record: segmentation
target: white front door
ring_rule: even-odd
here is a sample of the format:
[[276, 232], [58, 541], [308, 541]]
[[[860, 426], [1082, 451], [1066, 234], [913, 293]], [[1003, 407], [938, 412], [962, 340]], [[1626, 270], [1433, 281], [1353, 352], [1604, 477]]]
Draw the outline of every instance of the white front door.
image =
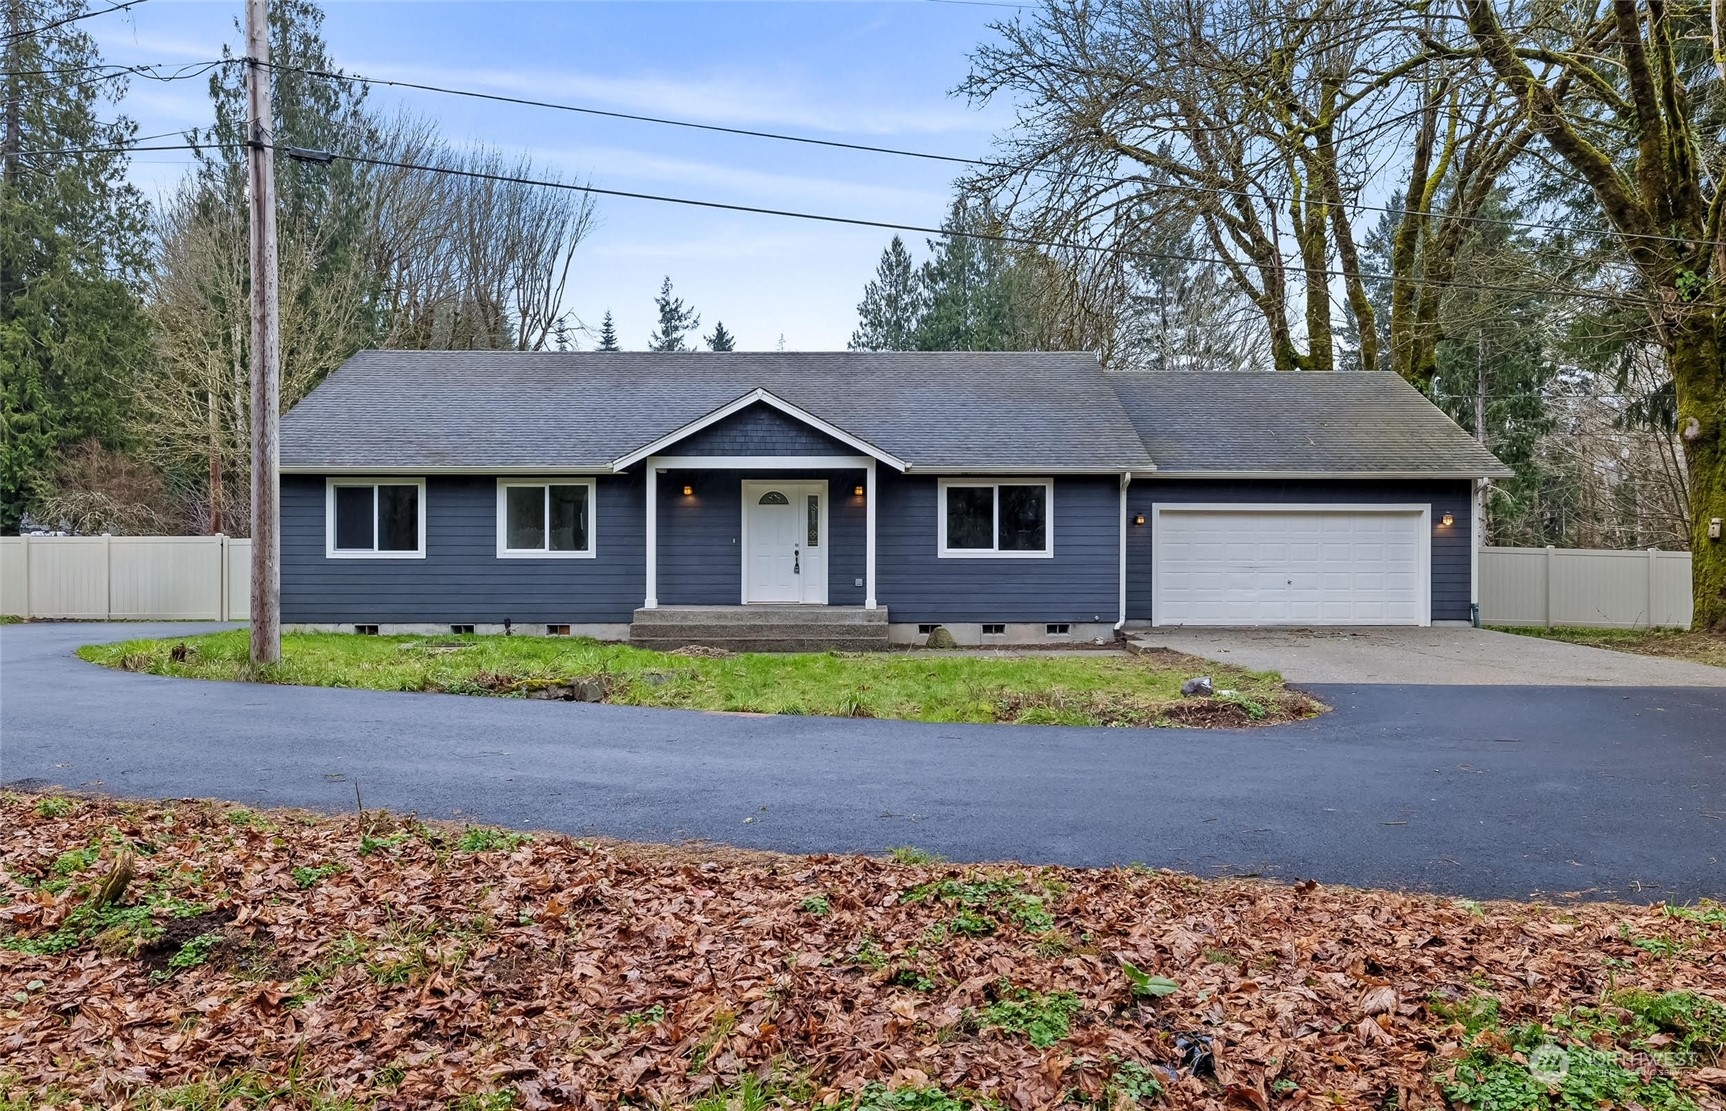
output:
[[743, 603], [827, 604], [826, 554], [827, 546], [826, 482], [792, 482], [746, 481], [742, 483], [743, 505]]

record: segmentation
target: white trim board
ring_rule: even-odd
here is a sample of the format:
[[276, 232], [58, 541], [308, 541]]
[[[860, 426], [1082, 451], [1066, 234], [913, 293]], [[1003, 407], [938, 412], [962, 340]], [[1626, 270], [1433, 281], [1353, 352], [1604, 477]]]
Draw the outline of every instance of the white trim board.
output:
[[[1179, 627], [1178, 623], [1163, 621], [1162, 588], [1166, 580], [1163, 570], [1164, 546], [1157, 540], [1162, 515], [1218, 513], [1305, 514], [1321, 513], [1394, 515], [1415, 518], [1419, 523], [1417, 560], [1419, 580], [1418, 595], [1422, 600], [1420, 618], [1414, 622], [1348, 620], [1345, 625], [1394, 625], [1428, 627], [1432, 625], [1432, 564], [1431, 547], [1433, 528], [1431, 503], [1351, 503], [1153, 502], [1150, 513], [1152, 557], [1151, 564], [1151, 627]], [[1327, 623], [1308, 619], [1283, 622], [1263, 621], [1253, 623], [1261, 626], [1284, 625], [1311, 626]]]
[[[1038, 559], [1053, 558], [1055, 551], [1055, 537], [1054, 479], [1046, 477], [1033, 478], [1000, 476], [980, 476], [973, 478], [940, 478], [937, 484], [937, 559]], [[995, 544], [999, 545], [1000, 486], [1041, 486], [1045, 488], [1045, 549], [1037, 551], [1002, 551], [997, 548], [985, 549], [951, 549], [947, 543], [947, 491], [951, 488], [995, 488], [992, 526]]]
[[[424, 559], [427, 554], [427, 521], [429, 510], [426, 479], [390, 475], [326, 477], [325, 536], [325, 557], [331, 559]], [[379, 485], [412, 486], [417, 489], [416, 519], [417, 527], [417, 549], [412, 551], [377, 550], [377, 496], [375, 487]], [[335, 547], [336, 523], [336, 488], [341, 487], [373, 487], [373, 532], [374, 550], [339, 549]]]
[[[502, 559], [549, 559], [596, 558], [597, 484], [593, 476], [560, 476], [500, 477], [496, 484], [495, 525], [496, 531], [496, 557]], [[507, 519], [506, 491], [512, 487], [537, 487], [548, 490], [545, 498], [549, 499], [549, 486], [582, 486], [586, 488], [586, 548], [582, 550], [554, 551], [547, 549], [511, 549], [506, 547]], [[546, 504], [547, 526], [549, 531], [549, 504]]]
[[[1145, 479], [1183, 479], [1216, 480], [1247, 479], [1380, 481], [1385, 480], [1423, 480], [1446, 481], [1476, 480], [1484, 476], [1477, 473], [1401, 471], [1341, 472], [1284, 470], [1188, 470], [1158, 469], [1150, 472], [1140, 469], [1133, 472], [1135, 476]], [[1493, 475], [1509, 475], [1509, 471], [1499, 471]]]
[[867, 469], [875, 462], [871, 456], [661, 456], [647, 460], [650, 470], [661, 473], [672, 470], [810, 470]]
[[688, 423], [638, 449], [613, 460], [612, 469], [619, 472], [696, 433], [756, 403], [767, 404], [852, 448], [902, 471], [908, 469], [905, 462], [807, 411], [778, 397], [765, 389], [757, 388], [702, 417]]

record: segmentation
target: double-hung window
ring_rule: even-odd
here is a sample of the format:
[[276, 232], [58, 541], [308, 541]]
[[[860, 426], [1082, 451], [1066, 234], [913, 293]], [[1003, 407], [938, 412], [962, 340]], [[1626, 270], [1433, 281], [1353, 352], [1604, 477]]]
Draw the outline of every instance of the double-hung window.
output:
[[326, 483], [326, 556], [333, 558], [423, 558], [425, 554], [425, 484], [423, 479], [329, 479]]
[[1021, 479], [990, 481], [952, 479], [941, 481], [939, 505], [939, 555], [945, 557], [1052, 557], [1052, 481]]
[[497, 556], [516, 558], [581, 558], [594, 556], [593, 516], [595, 483], [590, 479], [499, 480], [497, 499]]

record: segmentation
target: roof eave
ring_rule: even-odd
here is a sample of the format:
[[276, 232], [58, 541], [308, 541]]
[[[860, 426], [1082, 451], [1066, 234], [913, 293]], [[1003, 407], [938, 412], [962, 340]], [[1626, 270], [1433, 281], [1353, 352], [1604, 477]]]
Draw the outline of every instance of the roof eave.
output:
[[1154, 473], [1157, 478], [1212, 479], [1246, 478], [1259, 479], [1432, 479], [1453, 480], [1514, 477], [1514, 472], [1507, 468], [1483, 468], [1477, 469], [1439, 470], [1372, 470], [1338, 471], [1287, 469], [1160, 469]]

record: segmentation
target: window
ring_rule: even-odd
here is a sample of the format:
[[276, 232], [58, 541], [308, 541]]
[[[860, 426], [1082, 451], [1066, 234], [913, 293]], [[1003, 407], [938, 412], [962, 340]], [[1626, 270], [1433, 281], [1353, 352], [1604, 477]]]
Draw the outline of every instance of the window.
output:
[[326, 485], [326, 556], [332, 558], [422, 558], [425, 554], [425, 485], [422, 479], [329, 479]]
[[1070, 636], [1070, 623], [1046, 623], [1046, 636]]
[[1049, 480], [1009, 480], [991, 483], [956, 479], [942, 481], [940, 488], [939, 553], [941, 557], [1045, 557], [1053, 555], [1050, 528], [1052, 484]]
[[497, 555], [501, 557], [593, 557], [593, 529], [594, 479], [570, 479], [565, 480], [500, 480], [498, 486], [498, 522]]
[[355, 624], [354, 629], [355, 635], [367, 635], [374, 636], [379, 635], [379, 626], [375, 624]]
[[570, 626], [567, 624], [546, 624], [546, 636], [566, 636], [570, 635]]
[[450, 629], [451, 633], [455, 635], [470, 635], [475, 633], [475, 626], [472, 624], [451, 624]]
[[1005, 623], [986, 623], [981, 626], [981, 634], [984, 636], [1005, 636]]

